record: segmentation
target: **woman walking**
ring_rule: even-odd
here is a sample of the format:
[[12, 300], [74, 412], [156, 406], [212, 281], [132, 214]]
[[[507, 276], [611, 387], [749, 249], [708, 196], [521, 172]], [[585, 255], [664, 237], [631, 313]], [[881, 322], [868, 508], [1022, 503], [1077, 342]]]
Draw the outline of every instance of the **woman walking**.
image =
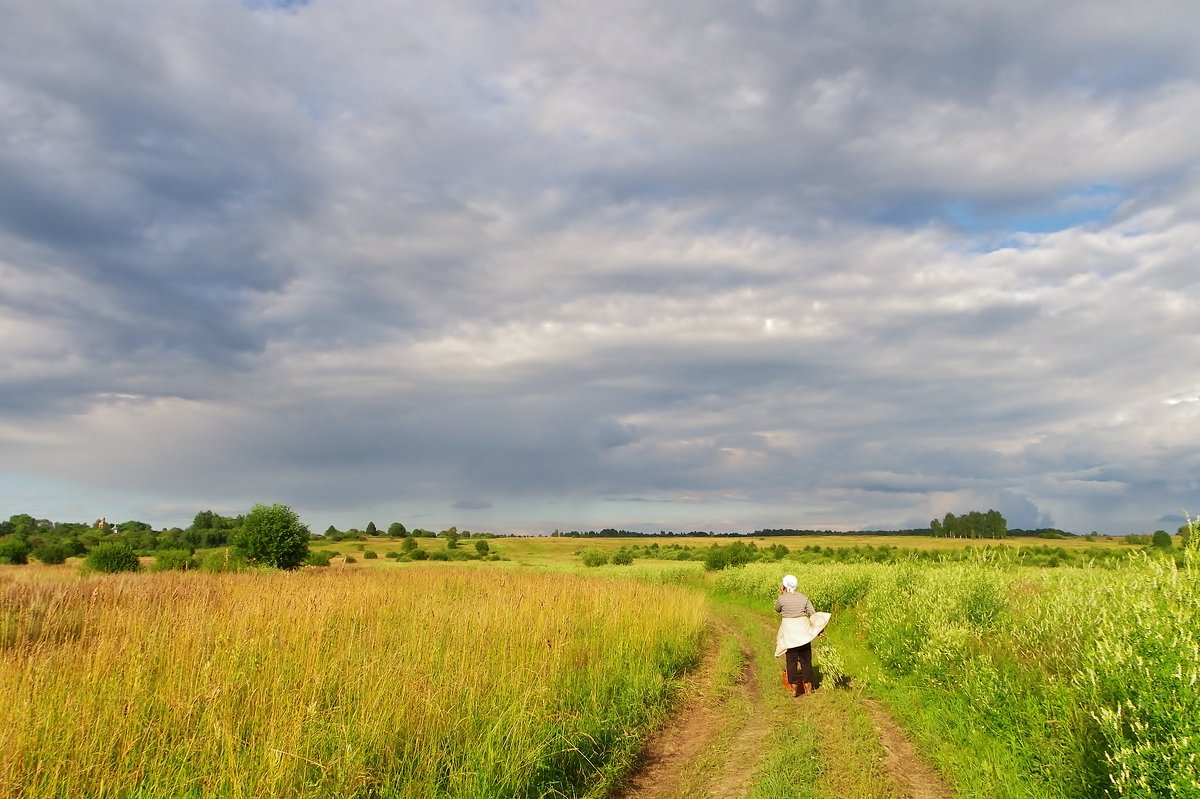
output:
[[824, 629], [831, 615], [827, 613], [818, 613], [807, 596], [797, 592], [798, 580], [794, 575], [788, 574], [783, 578], [774, 608], [782, 616], [776, 643], [776, 658], [785, 653], [787, 682], [793, 686], [793, 697], [814, 691], [811, 641]]

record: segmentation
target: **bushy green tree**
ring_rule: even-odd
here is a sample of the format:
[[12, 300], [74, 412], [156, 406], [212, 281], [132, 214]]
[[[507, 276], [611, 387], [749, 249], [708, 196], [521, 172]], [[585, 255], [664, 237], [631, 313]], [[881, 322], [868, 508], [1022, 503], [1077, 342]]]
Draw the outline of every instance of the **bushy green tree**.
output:
[[379, 534], [378, 530], [374, 522], [370, 521], [367, 525], [365, 529], [366, 534], [370, 536], [378, 536]]
[[24, 539], [16, 535], [9, 535], [0, 540], [0, 564], [26, 564], [30, 553], [30, 547]]
[[140, 563], [134, 551], [124, 544], [117, 542], [108, 542], [100, 544], [88, 553], [85, 562], [88, 569], [102, 573], [135, 572], [140, 570]]
[[406, 526], [398, 522], [392, 522], [388, 528], [388, 535], [392, 537], [403, 537], [407, 535]]
[[581, 553], [581, 559], [584, 565], [588, 567], [597, 567], [605, 565], [609, 559], [607, 553], [601, 550], [595, 549], [590, 549]]
[[72, 553], [68, 546], [60, 542], [48, 542], [42, 544], [34, 549], [32, 553], [38, 560], [47, 565], [58, 565], [64, 563]]
[[302, 565], [309, 551], [309, 530], [290, 507], [277, 503], [269, 506], [261, 503], [255, 505], [246, 516], [234, 542], [237, 550], [243, 554], [247, 562], [254, 565], [262, 565], [283, 569], [294, 569]]
[[484, 556], [488, 555], [490, 548], [488, 543], [483, 540], [477, 540], [474, 545], [476, 550], [479, 555]]
[[1173, 543], [1171, 535], [1164, 530], [1158, 530], [1153, 533], [1151, 540], [1151, 546], [1158, 549], [1173, 549]]
[[26, 536], [34, 532], [37, 527], [37, 520], [29, 514], [15, 514], [8, 519], [11, 526], [11, 532], [19, 536]]

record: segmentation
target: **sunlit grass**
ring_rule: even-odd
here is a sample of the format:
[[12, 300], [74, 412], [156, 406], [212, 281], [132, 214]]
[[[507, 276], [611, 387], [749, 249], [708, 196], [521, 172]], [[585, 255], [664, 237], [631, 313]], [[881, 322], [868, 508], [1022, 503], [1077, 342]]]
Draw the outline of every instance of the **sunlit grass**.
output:
[[403, 568], [211, 575], [180, 573], [81, 578], [67, 570], [0, 582], [0, 676], [7, 698], [0, 706], [0, 794], [38, 796], [577, 796], [628, 764], [643, 733], [665, 712], [674, 678], [695, 660], [705, 620], [704, 597], [681, 589], [634, 582], [614, 590], [611, 581], [566, 576], [410, 566]]
[[829, 632], [857, 684], [892, 701], [893, 709], [966, 795], [1055, 797], [1144, 796], [1200, 797], [1200, 559], [1188, 552], [1181, 561], [1132, 553], [1120, 568], [1029, 569], [996, 558], [944, 565], [913, 562], [844, 565], [752, 564], [714, 577], [717, 590], [765, 604], [773, 596], [781, 573], [791, 571], [818, 608], [836, 610]]

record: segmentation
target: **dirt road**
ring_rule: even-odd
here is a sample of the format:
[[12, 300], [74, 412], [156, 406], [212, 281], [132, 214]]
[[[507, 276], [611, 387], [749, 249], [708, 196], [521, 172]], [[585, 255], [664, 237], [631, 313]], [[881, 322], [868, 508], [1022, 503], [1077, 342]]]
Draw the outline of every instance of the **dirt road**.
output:
[[[952, 799], [953, 794], [934, 769], [924, 762], [884, 706], [853, 688], [822, 687], [811, 695], [795, 698], [781, 686], [778, 663], [773, 660], [774, 619], [751, 611], [723, 608], [713, 626], [705, 659], [689, 681], [679, 711], [648, 745], [638, 768], [613, 799], [677, 799], [692, 797], [768, 799], [775, 796], [839, 799]], [[719, 662], [718, 650], [740, 652], [740, 670]]]

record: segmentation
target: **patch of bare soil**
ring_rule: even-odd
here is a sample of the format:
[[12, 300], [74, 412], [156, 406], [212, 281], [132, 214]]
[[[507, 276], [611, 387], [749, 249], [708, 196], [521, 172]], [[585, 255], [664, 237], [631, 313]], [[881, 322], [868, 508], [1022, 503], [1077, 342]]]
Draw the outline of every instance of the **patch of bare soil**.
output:
[[[685, 790], [696, 790], [694, 782], [685, 784], [699, 768], [711, 769], [714, 756], [718, 759], [717, 767], [702, 795], [716, 799], [729, 799], [746, 795], [763, 751], [762, 744], [771, 729], [753, 664], [753, 656], [745, 637], [722, 624], [700, 668], [691, 681], [696, 688], [686, 697], [684, 706], [670, 723], [651, 741], [636, 773], [627, 783], [618, 799], [672, 799]], [[729, 635], [736, 637], [743, 652], [745, 665], [740, 675], [737, 704], [744, 708], [744, 712], [731, 714], [728, 696], [721, 700], [708, 694], [714, 684], [716, 642]]]
[[755, 766], [764, 753], [763, 743], [770, 730], [769, 717], [764, 708], [760, 689], [753, 665], [753, 657], [744, 638], [738, 636], [746, 659], [746, 665], [742, 677], [742, 687], [749, 700], [750, 714], [736, 734], [731, 744], [720, 774], [709, 787], [707, 795], [713, 799], [725, 799], [729, 797], [743, 797], [748, 793], [752, 779], [757, 770]]
[[672, 719], [650, 742], [643, 754], [634, 775], [628, 780], [616, 799], [663, 799], [674, 795], [685, 774], [686, 767], [702, 754], [712, 741], [720, 727], [720, 714], [713, 697], [709, 695], [714, 683], [717, 648], [714, 644], [709, 649], [700, 666], [689, 681], [690, 688], [685, 688], [682, 704]]
[[902, 799], [952, 799], [953, 794], [934, 769], [921, 758], [910, 741], [885, 708], [875, 700], [864, 698], [862, 702], [877, 730], [885, 753], [884, 764], [891, 779], [901, 792]]

